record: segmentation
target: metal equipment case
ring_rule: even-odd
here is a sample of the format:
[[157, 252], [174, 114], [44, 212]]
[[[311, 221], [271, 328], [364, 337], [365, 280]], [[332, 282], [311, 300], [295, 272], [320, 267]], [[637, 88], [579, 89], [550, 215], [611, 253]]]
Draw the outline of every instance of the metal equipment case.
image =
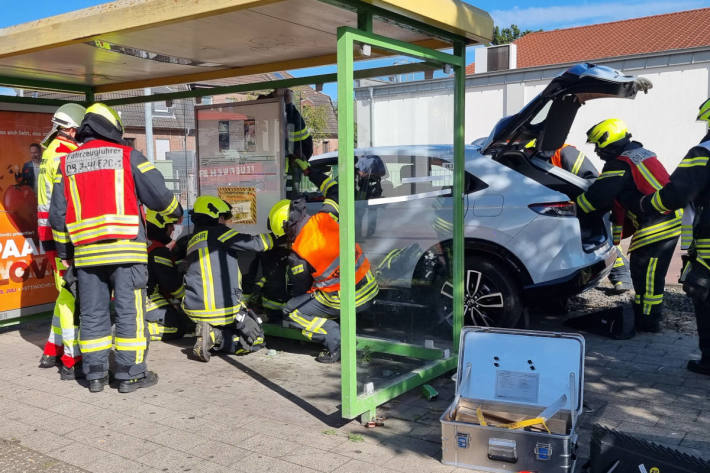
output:
[[[546, 472], [572, 473], [575, 467], [577, 440], [576, 428], [582, 409], [585, 342], [582, 336], [574, 334], [476, 327], [465, 327], [461, 333], [455, 399], [440, 418], [442, 429], [442, 463], [489, 472], [517, 472], [523, 470]], [[511, 424], [534, 418], [545, 418], [548, 431], [538, 428], [510, 428]]]

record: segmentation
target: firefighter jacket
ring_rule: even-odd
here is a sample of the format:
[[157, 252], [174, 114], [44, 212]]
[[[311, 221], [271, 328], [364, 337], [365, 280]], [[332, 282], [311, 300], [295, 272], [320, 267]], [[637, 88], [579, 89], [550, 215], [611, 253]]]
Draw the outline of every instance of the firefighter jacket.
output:
[[49, 224], [49, 213], [52, 193], [55, 179], [57, 175], [61, 157], [76, 149], [78, 146], [76, 142], [67, 135], [59, 132], [46, 148], [43, 153], [37, 180], [37, 199], [38, 207], [37, 211], [38, 227], [38, 238], [42, 245], [45, 251], [53, 250], [54, 246], [51, 226]]
[[240, 233], [222, 224], [214, 226], [197, 228], [187, 243], [184, 265], [186, 269], [185, 276], [185, 293], [182, 306], [184, 312], [195, 321], [204, 321], [214, 325], [226, 325], [232, 323], [239, 312], [244, 306], [242, 300], [241, 277], [237, 256], [239, 251], [252, 251], [261, 252], [269, 250], [274, 247], [274, 239], [270, 233], [254, 235]]
[[138, 151], [130, 147], [99, 139], [89, 138], [83, 145], [67, 155], [62, 157], [54, 187], [50, 209], [50, 222], [59, 257], [65, 259], [74, 257], [75, 267], [140, 263], [146, 264], [148, 260], [145, 230], [140, 210], [141, 204], [163, 214], [178, 218], [182, 215], [182, 208], [172, 192], [166, 188], [162, 174]]
[[668, 213], [692, 204], [696, 212], [693, 224], [683, 227], [683, 244], [687, 247], [692, 239], [698, 256], [710, 264], [710, 166], [708, 162], [710, 158], [710, 130], [699, 144], [690, 149], [672, 174], [668, 183], [649, 198], [644, 199], [644, 210], [654, 210], [660, 213]]
[[[290, 278], [293, 294], [298, 295], [308, 292], [325, 293], [335, 293], [340, 290], [339, 239], [339, 207], [337, 202], [338, 188], [336, 180], [312, 169], [308, 176], [326, 198], [318, 212], [302, 221], [299, 225], [298, 232], [292, 242], [289, 263], [291, 270]], [[365, 256], [360, 246], [356, 243], [355, 268], [356, 298], [363, 297], [373, 298], [378, 293], [378, 286], [370, 271], [370, 262]]]
[[180, 300], [184, 295], [183, 277], [173, 260], [172, 252], [162, 243], [153, 240], [148, 249], [148, 276], [146, 312], [166, 306], [170, 304], [170, 299], [176, 299]]
[[616, 217], [614, 223], [614, 244], [618, 244], [621, 239], [634, 234], [629, 247], [630, 252], [642, 247], [659, 241], [680, 236], [682, 211], [667, 215], [653, 215], [641, 212], [639, 206], [640, 199], [645, 195], [651, 194], [662, 187], [668, 180], [668, 173], [652, 151], [644, 149], [639, 142], [630, 142], [616, 158], [606, 161], [601, 174], [585, 192], [577, 197], [576, 202], [579, 209], [586, 213], [597, 211], [607, 212], [615, 207], [624, 211], [615, 213]]
[[571, 145], [566, 144], [553, 153], [550, 159], [551, 164], [566, 170], [576, 175], [585, 179], [595, 179], [598, 175], [598, 171], [592, 163], [583, 152]]
[[312, 156], [313, 150], [313, 141], [305, 122], [297, 108], [292, 104], [286, 104], [285, 110], [286, 114], [287, 131], [286, 140], [286, 156], [304, 160], [306, 161]]
[[288, 297], [288, 258], [291, 252], [290, 247], [283, 237], [276, 240], [274, 248], [266, 252], [257, 254], [250, 266], [248, 271], [243, 280], [244, 298], [251, 298], [252, 304], [259, 300], [263, 309], [276, 310], [281, 310]]

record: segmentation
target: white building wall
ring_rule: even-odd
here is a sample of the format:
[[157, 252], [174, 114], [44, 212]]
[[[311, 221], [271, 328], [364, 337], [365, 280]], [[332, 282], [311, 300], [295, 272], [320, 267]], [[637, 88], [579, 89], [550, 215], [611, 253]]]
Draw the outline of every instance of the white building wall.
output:
[[[704, 125], [694, 120], [699, 104], [710, 95], [710, 49], [612, 61], [605, 63], [629, 74], [640, 75], [650, 79], [654, 86], [647, 94], [639, 93], [635, 100], [621, 99], [603, 99], [590, 101], [579, 110], [567, 142], [579, 146], [601, 169], [602, 163], [594, 154], [593, 148], [585, 143], [587, 129], [603, 119], [617, 117], [626, 121], [634, 137], [656, 153], [671, 173], [688, 148], [697, 143], [704, 133]], [[413, 83], [376, 87], [373, 91], [375, 106], [373, 115], [374, 129], [373, 142], [369, 141], [370, 126], [369, 100], [364, 89], [357, 89], [358, 146], [452, 143], [453, 113], [452, 80], [440, 81]], [[500, 118], [516, 112], [545, 88], [552, 78], [564, 71], [565, 67], [520, 70], [501, 73], [473, 75], [467, 79], [465, 139], [467, 143], [488, 134]]]

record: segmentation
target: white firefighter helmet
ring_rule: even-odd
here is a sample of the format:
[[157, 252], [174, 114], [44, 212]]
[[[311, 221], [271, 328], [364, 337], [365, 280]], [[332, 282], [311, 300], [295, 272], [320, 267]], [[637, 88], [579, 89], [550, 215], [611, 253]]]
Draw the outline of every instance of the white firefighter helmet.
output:
[[60, 128], [64, 129], [71, 128], [78, 129], [85, 114], [85, 108], [78, 104], [72, 103], [68, 103], [59, 107], [55, 112], [51, 120], [53, 125], [52, 128], [44, 138], [41, 144], [42, 148], [47, 148], [52, 140], [56, 137], [57, 133]]
[[68, 103], [59, 107], [55, 112], [52, 118], [52, 123], [58, 127], [67, 128], [78, 128], [85, 114], [85, 108], [78, 104], [72, 103]]

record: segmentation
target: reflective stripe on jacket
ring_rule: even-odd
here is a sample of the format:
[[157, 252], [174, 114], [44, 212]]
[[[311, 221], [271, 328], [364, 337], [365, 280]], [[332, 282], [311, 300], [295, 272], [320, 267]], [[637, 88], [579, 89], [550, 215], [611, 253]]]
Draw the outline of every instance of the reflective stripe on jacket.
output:
[[66, 225], [72, 244], [78, 246], [118, 239], [132, 240], [138, 235], [140, 214], [130, 159], [131, 148], [100, 140], [92, 140], [62, 158], [60, 167], [65, 184], [64, 190], [67, 203], [66, 218]]
[[157, 241], [152, 241], [148, 249], [148, 282], [147, 291], [146, 312], [166, 306], [170, 304], [169, 299], [181, 299], [184, 295], [183, 277], [175, 265], [171, 251], [162, 243]]
[[274, 243], [271, 234], [252, 235], [241, 233], [224, 225], [198, 229], [188, 241], [185, 262], [187, 269], [185, 276], [185, 294], [182, 307], [185, 313], [194, 320], [205, 321], [213, 325], [225, 325], [234, 321], [235, 316], [243, 308], [240, 270], [237, 257], [239, 251], [265, 251], [273, 248]]
[[75, 150], [78, 146], [75, 142], [61, 135], [57, 135], [50, 143], [43, 153], [37, 180], [37, 199], [38, 207], [37, 211], [38, 225], [38, 237], [40, 241], [46, 241], [53, 240], [52, 232], [49, 222], [49, 212], [53, 187], [60, 163], [61, 157]]
[[[314, 269], [312, 276], [314, 281], [310, 291], [319, 290], [326, 292], [331, 292], [340, 290], [339, 239], [339, 226], [337, 221], [330, 215], [324, 212], [320, 212], [310, 217], [299, 233], [292, 245], [292, 250], [309, 263]], [[370, 268], [370, 264], [358, 244], [356, 244], [355, 253], [355, 283], [357, 283], [366, 275]]]
[[614, 159], [606, 161], [601, 174], [584, 193], [579, 195], [576, 200], [579, 209], [586, 213], [597, 211], [605, 212], [613, 209], [613, 230], [614, 242], [617, 243], [623, 238], [634, 235], [628, 251], [667, 239], [676, 238], [680, 233], [680, 219], [682, 211], [672, 215], [662, 215], [640, 212], [640, 201], [643, 196], [651, 194], [668, 182], [668, 174], [653, 152], [645, 149], [637, 142], [630, 142], [626, 148]]
[[[653, 152], [641, 148], [626, 151], [616, 158], [628, 164], [631, 170], [632, 178], [637, 190], [644, 195], [653, 194], [669, 182], [669, 174]], [[649, 225], [642, 225], [636, 215], [627, 209], [626, 215], [615, 214], [615, 225], [624, 225], [624, 219], [629, 218], [633, 224], [634, 229], [629, 251], [637, 249], [643, 246], [663, 240], [679, 236], [681, 229], [682, 209], [673, 214], [661, 219], [662, 221]]]

